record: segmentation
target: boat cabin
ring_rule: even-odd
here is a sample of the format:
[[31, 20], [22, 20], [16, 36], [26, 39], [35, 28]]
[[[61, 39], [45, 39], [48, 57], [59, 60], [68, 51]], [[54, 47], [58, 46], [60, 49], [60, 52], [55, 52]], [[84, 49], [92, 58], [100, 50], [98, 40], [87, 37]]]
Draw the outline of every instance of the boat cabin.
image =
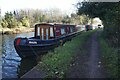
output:
[[65, 35], [72, 33], [76, 31], [75, 26], [76, 25], [72, 25], [58, 24], [54, 24], [46, 23], [43, 23], [39, 24], [35, 24], [35, 38], [37, 38], [43, 40], [47, 40], [52, 39]]
[[44, 40], [53, 39], [54, 37], [54, 25], [53, 24], [49, 24], [43, 23], [41, 24], [35, 24], [35, 38], [40, 38], [38, 39]]
[[76, 25], [72, 25], [62, 24], [55, 24], [54, 28], [55, 26], [54, 30], [55, 28], [54, 32], [55, 30], [55, 36], [58, 37], [72, 33], [76, 31], [75, 26]]

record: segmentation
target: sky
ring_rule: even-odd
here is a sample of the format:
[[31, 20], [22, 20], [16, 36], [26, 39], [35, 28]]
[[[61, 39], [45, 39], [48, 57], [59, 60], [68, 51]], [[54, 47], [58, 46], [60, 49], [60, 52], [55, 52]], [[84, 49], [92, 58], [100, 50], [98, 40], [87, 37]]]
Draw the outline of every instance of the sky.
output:
[[71, 13], [76, 11], [76, 9], [74, 5], [75, 4], [79, 1], [77, 0], [0, 0], [1, 15], [4, 15], [5, 12], [10, 11], [22, 9], [42, 9], [42, 10], [54, 8], [58, 8], [62, 11], [69, 15]]

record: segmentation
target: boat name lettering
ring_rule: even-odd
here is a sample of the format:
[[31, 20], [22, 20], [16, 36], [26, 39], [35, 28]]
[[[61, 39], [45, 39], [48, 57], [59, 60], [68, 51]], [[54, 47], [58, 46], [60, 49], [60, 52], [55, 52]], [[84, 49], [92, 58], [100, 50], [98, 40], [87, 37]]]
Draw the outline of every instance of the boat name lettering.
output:
[[29, 41], [29, 44], [37, 44], [37, 42], [35, 41]]

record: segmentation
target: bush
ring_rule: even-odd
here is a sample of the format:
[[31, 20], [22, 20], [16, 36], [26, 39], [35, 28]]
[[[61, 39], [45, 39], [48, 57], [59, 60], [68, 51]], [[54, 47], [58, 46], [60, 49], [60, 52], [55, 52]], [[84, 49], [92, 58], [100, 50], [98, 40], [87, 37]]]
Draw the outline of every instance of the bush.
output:
[[29, 27], [30, 26], [29, 21], [25, 16], [22, 20], [22, 25], [26, 27]]
[[117, 49], [110, 46], [108, 42], [110, 41], [108, 40], [109, 41], [105, 41], [105, 40], [101, 35], [100, 37], [99, 41], [100, 39], [100, 44], [102, 52], [103, 63], [105, 68], [106, 68], [108, 73], [108, 77], [113, 78], [118, 78], [118, 58]]
[[1, 25], [3, 28], [7, 28], [8, 24], [6, 20], [4, 19], [2, 19], [1, 24]]
[[17, 25], [20, 26], [22, 26], [22, 22], [19, 21]]
[[17, 20], [13, 17], [11, 20], [11, 28], [15, 28], [17, 25]]

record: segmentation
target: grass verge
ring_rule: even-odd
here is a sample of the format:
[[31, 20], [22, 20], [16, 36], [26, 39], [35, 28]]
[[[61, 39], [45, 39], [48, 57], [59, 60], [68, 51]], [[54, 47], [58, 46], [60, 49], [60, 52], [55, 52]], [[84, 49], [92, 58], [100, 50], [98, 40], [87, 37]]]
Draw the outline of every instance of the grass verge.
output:
[[87, 32], [83, 32], [79, 35], [75, 37], [70, 41], [66, 42], [64, 45], [59, 47], [54, 50], [54, 52], [50, 52], [42, 57], [41, 62], [38, 64], [37, 69], [41, 69], [40, 70], [42, 69], [47, 72], [47, 76], [48, 75], [47, 77], [53, 77], [52, 78], [54, 77], [63, 78], [64, 76], [65, 71], [67, 70], [69, 66], [71, 61], [72, 61], [73, 57], [78, 49], [79, 49], [80, 46], [82, 46], [82, 44], [86, 42], [86, 41], [93, 32], [96, 32], [94, 31], [89, 31]]
[[113, 78], [118, 78], [118, 57], [117, 50], [118, 52], [117, 48], [111, 47], [109, 43], [109, 40], [106, 41], [103, 36], [103, 34], [101, 34], [99, 38], [101, 48], [102, 52], [102, 56], [103, 60], [102, 58], [105, 69], [107, 69], [107, 71], [108, 77]]

